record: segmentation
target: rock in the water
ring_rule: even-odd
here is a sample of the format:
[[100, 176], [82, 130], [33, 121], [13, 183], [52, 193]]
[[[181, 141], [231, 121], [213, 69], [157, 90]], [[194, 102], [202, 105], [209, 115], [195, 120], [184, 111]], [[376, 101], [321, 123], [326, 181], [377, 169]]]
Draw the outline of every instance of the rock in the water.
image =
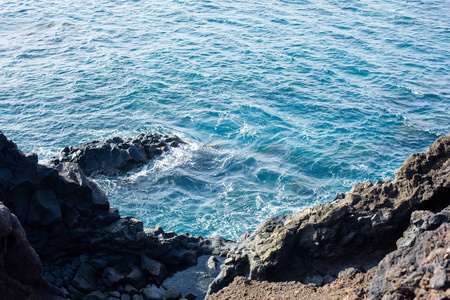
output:
[[117, 137], [110, 139], [105, 142], [95, 141], [81, 145], [77, 147], [64, 148], [61, 152], [59, 158], [53, 158], [52, 165], [57, 165], [63, 162], [70, 162], [77, 163], [88, 176], [94, 172], [107, 175], [114, 175], [123, 172], [129, 171], [149, 162], [149, 160], [167, 151], [172, 147], [177, 147], [184, 143], [178, 136], [173, 136], [161, 135], [156, 133], [148, 135], [142, 134], [132, 138], [123, 138]]
[[207, 267], [212, 270], [216, 270], [218, 266], [218, 259], [216, 257], [212, 256], [208, 259], [207, 263]]

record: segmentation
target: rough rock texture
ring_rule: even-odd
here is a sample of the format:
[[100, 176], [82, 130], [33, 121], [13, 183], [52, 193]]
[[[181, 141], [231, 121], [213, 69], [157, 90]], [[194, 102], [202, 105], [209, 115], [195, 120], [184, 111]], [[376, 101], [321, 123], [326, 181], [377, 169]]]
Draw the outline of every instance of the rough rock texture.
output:
[[[172, 273], [196, 264], [198, 256], [208, 254], [225, 255], [228, 249], [226, 240], [220, 238], [212, 239], [171, 232], [165, 232], [158, 226], [153, 229], [144, 230], [142, 222], [134, 217], [120, 217], [118, 210], [110, 207], [107, 198], [97, 185], [86, 177], [77, 163], [61, 162], [56, 168], [40, 165], [36, 155], [22, 152], [0, 132], [0, 199], [18, 218], [25, 230], [29, 242], [39, 255], [44, 266], [43, 271], [44, 278], [50, 283], [60, 288], [70, 299], [80, 299], [90, 293], [90, 298], [97, 297], [101, 293], [107, 296], [108, 292], [119, 291], [121, 295], [133, 296], [140, 293], [140, 289], [150, 284], [159, 284]], [[155, 262], [152, 270], [147, 263], [149, 259]]]
[[97, 141], [90, 142], [76, 147], [65, 147], [61, 152], [59, 158], [53, 158], [51, 164], [56, 166], [63, 162], [68, 162], [77, 163], [86, 174], [89, 175], [94, 172], [107, 175], [113, 175], [131, 170], [149, 162], [149, 160], [167, 151], [172, 147], [177, 147], [184, 142], [177, 136], [171, 136], [155, 133], [149, 135], [141, 134], [133, 138], [125, 138], [117, 137], [110, 139], [105, 142]]
[[450, 206], [448, 208], [439, 213], [424, 217], [418, 219], [414, 217], [411, 218], [412, 224], [399, 241], [397, 250], [389, 254], [379, 263], [375, 277], [370, 286], [370, 299], [443, 299], [450, 297], [450, 253]]
[[222, 271], [210, 287], [209, 294], [217, 291], [228, 285], [236, 276], [244, 276], [250, 279], [275, 281], [298, 280], [307, 281], [315, 278], [336, 277], [339, 272], [349, 267], [354, 267], [364, 271], [376, 265], [388, 253], [394, 250], [397, 240], [408, 227], [411, 214], [416, 210], [427, 210], [438, 212], [450, 204], [450, 134], [440, 138], [423, 153], [411, 155], [397, 172], [394, 180], [384, 180], [373, 184], [369, 181], [357, 184], [343, 199], [338, 199], [324, 206], [320, 205], [297, 213], [271, 218], [264, 222], [257, 230], [246, 237], [240, 246], [229, 253]]
[[293, 281], [283, 282], [272, 282], [251, 280], [244, 277], [236, 277], [232, 283], [227, 287], [216, 293], [208, 296], [206, 300], [222, 300], [235, 299], [258, 300], [289, 300], [293, 299], [336, 300], [360, 300], [366, 297], [368, 285], [373, 276], [374, 268], [366, 274], [360, 273], [351, 276], [345, 276], [321, 287], [318, 287], [312, 284], [307, 285], [302, 283]]
[[[449, 275], [450, 255], [449, 239], [450, 231], [450, 134], [440, 138], [423, 153], [411, 155], [398, 171], [394, 180], [384, 180], [373, 185], [370, 181], [358, 184], [347, 194], [338, 196], [333, 202], [294, 214], [272, 218], [263, 223], [255, 232], [243, 235], [238, 246], [228, 253], [231, 242], [220, 238], [212, 239], [163, 231], [160, 226], [145, 231], [141, 221], [132, 217], [120, 217], [118, 210], [110, 207], [106, 197], [96, 184], [85, 177], [78, 163], [55, 161], [56, 167], [38, 165], [36, 155], [22, 152], [0, 132], [0, 199], [18, 219], [0, 204], [0, 284], [0, 299], [50, 299], [61, 296], [61, 292], [47, 283], [60, 288], [67, 298], [75, 299], [148, 299], [149, 295], [168, 295], [174, 298], [182, 297], [178, 291], [157, 287], [172, 273], [195, 264], [199, 255], [209, 254], [224, 255], [228, 252], [224, 268], [210, 287], [209, 293], [220, 290], [238, 276], [244, 276], [253, 280], [236, 279], [235, 290], [223, 290], [235, 298], [263, 299], [274, 290], [281, 297], [307, 299], [358, 299], [369, 296], [373, 299], [450, 299]], [[29, 241], [43, 261], [42, 276], [40, 262], [30, 249], [18, 220], [22, 223]], [[256, 282], [254, 279], [285, 282]], [[291, 280], [300, 281], [309, 285], [287, 282]], [[68, 147], [63, 153], [71, 153]], [[124, 151], [133, 156], [133, 151]], [[93, 160], [102, 160], [102, 155]]]
[[41, 299], [60, 300], [65, 299], [63, 292], [45, 281], [41, 274], [42, 266], [38, 256], [34, 250], [29, 244], [26, 238], [24, 230], [17, 219], [4, 204], [0, 202], [0, 298], [6, 300], [21, 299], [25, 300], [30, 299]]
[[411, 225], [401, 238], [397, 241], [398, 249], [385, 256], [377, 266], [371, 269], [366, 273], [362, 273], [354, 268], [349, 268], [340, 272], [337, 279], [322, 286], [314, 284], [305, 285], [299, 282], [271, 282], [250, 280], [244, 277], [236, 277], [231, 284], [218, 292], [208, 296], [206, 300], [235, 299], [344, 299], [350, 300], [365, 299], [440, 299], [450, 299], [450, 207], [436, 214], [429, 211], [415, 211], [411, 217]]

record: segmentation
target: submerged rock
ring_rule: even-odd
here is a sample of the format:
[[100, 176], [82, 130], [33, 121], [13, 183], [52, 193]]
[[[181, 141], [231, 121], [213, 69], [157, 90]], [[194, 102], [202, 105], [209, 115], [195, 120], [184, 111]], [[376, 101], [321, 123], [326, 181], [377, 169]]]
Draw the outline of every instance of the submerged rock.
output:
[[172, 147], [177, 147], [184, 142], [176, 135], [171, 136], [156, 133], [148, 135], [141, 134], [133, 138], [125, 138], [115, 137], [104, 142], [100, 141], [95, 141], [84, 144], [77, 147], [65, 147], [61, 152], [59, 158], [54, 157], [51, 161], [51, 165], [56, 166], [64, 162], [68, 162], [77, 163], [86, 175], [90, 175], [94, 172], [106, 175], [114, 175], [132, 170], [147, 163], [156, 156], [168, 151]]

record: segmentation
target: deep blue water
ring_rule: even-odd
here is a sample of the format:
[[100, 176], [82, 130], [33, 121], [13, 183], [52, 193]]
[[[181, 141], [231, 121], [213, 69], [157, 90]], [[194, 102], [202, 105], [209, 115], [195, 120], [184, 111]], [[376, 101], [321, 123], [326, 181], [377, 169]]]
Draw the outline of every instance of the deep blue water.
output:
[[36, 152], [44, 162], [66, 145], [77, 145], [90, 140], [155, 132], [177, 134], [189, 143], [185, 148], [175, 150], [136, 172], [112, 178], [98, 177], [94, 178], [107, 193], [113, 205], [119, 207], [121, 214], [138, 216], [149, 228], [159, 223], [166, 230], [236, 238], [244, 231], [255, 228], [263, 219], [332, 200], [337, 193], [347, 191], [356, 182], [370, 179], [374, 181], [392, 176], [411, 152], [421, 152], [438, 137], [450, 132], [450, 4], [448, 0], [433, 1], [367, 0], [363, 1], [223, 0], [176, 1], [166, 0], [138, 1], [72, 0], [60, 1], [3, 1], [0, 5], [0, 129], [23, 150]]

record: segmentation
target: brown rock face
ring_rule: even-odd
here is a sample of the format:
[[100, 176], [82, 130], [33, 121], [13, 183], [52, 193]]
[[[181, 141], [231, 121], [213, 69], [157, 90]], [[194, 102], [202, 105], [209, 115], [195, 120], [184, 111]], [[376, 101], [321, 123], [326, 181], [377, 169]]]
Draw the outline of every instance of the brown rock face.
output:
[[330, 276], [335, 277], [340, 271], [349, 267], [366, 270], [376, 265], [388, 253], [395, 250], [396, 242], [407, 228], [411, 214], [417, 210], [428, 210], [435, 213], [450, 205], [450, 134], [440, 138], [423, 153], [411, 155], [397, 172], [394, 180], [384, 180], [373, 184], [369, 181], [355, 185], [345, 198], [296, 213], [272, 218], [267, 220], [255, 231], [234, 251], [229, 253], [223, 270], [210, 287], [209, 294], [215, 292], [227, 285], [237, 276], [244, 276], [251, 279], [275, 281], [298, 280], [307, 281], [311, 278]]
[[390, 253], [379, 263], [375, 277], [370, 286], [370, 299], [445, 299], [449, 296], [447, 290], [450, 286], [450, 206], [441, 212], [422, 218], [411, 218], [412, 224], [401, 239], [397, 242], [398, 246], [397, 250]]

